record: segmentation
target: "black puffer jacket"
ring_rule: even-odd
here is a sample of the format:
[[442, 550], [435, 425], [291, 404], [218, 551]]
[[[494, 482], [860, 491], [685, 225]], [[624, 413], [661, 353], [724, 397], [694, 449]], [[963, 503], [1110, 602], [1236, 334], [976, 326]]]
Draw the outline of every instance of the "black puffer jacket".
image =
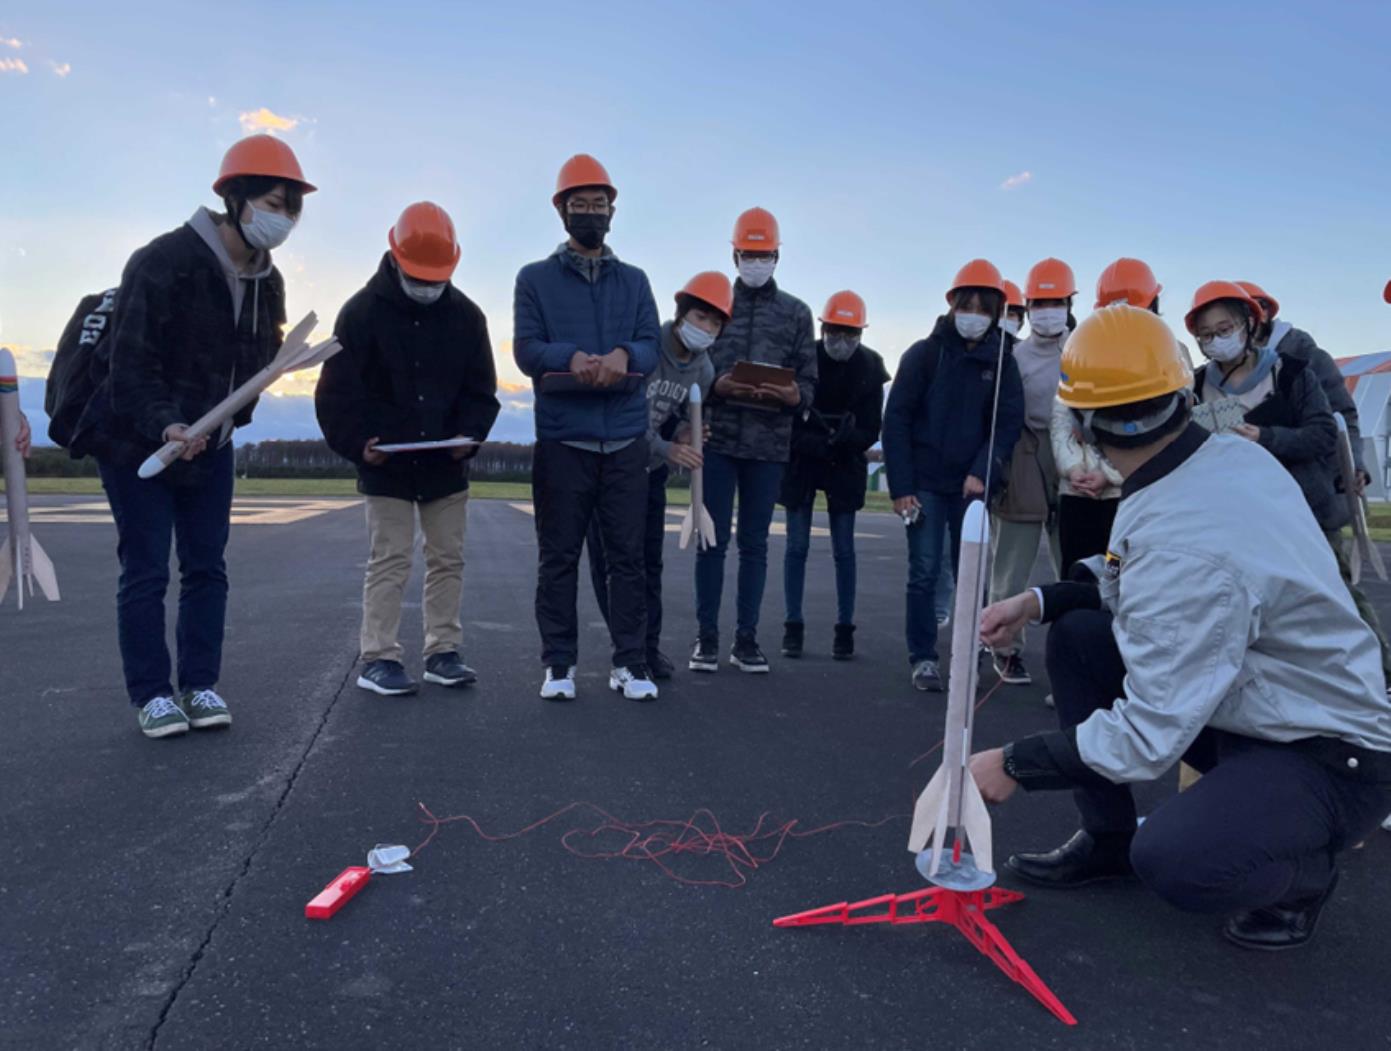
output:
[[724, 454], [745, 459], [784, 463], [789, 460], [793, 417], [801, 414], [812, 401], [817, 375], [817, 357], [811, 310], [799, 299], [778, 289], [773, 279], [755, 290], [736, 279], [732, 316], [710, 351], [716, 377], [731, 370], [739, 360], [790, 368], [794, 370], [802, 401], [795, 407], [752, 407], [711, 394], [707, 410], [710, 428], [709, 448]]
[[[1290, 473], [1299, 484], [1316, 519], [1325, 531], [1341, 529], [1352, 518], [1346, 499], [1336, 492], [1330, 454], [1335, 448], [1337, 432], [1326, 397], [1317, 376], [1308, 363], [1280, 353], [1274, 368], [1274, 389], [1269, 397], [1245, 413], [1245, 422], [1261, 429], [1259, 441]], [[1195, 375], [1195, 396], [1202, 400], [1209, 371], [1202, 367]]]
[[391, 454], [383, 465], [371, 466], [362, 459], [365, 442], [376, 436], [382, 444], [445, 439], [460, 436], [486, 439], [499, 411], [492, 351], [483, 312], [451, 284], [437, 303], [417, 305], [403, 293], [394, 263], [386, 252], [376, 274], [341, 309], [334, 331], [345, 349], [325, 364], [315, 395], [317, 417], [330, 448], [357, 465], [359, 492], [427, 503], [468, 488], [468, 462], [455, 460], [448, 451]]
[[[232, 296], [220, 261], [187, 223], [137, 250], [127, 263], [117, 292], [112, 331], [104, 342], [110, 369], [85, 409], [77, 428], [83, 451], [111, 463], [135, 467], [163, 443], [164, 430], [174, 423], [192, 423], [270, 361], [281, 345], [285, 315], [283, 279], [273, 266], [264, 278], [247, 281], [240, 317], [234, 325]], [[173, 484], [196, 484], [206, 473], [208, 460], [202, 457], [175, 463], [160, 476]], [[233, 423], [241, 427], [252, 419], [255, 401], [236, 414]]]
[[791, 459], [783, 479], [779, 502], [790, 509], [807, 505], [819, 490], [826, 493], [830, 512], [859, 511], [864, 506], [867, 481], [867, 450], [877, 442], [881, 431], [885, 384], [891, 379], [879, 354], [863, 345], [845, 362], [836, 362], [826, 354], [823, 341], [816, 341], [818, 377], [812, 406], [798, 414], [793, 423]]

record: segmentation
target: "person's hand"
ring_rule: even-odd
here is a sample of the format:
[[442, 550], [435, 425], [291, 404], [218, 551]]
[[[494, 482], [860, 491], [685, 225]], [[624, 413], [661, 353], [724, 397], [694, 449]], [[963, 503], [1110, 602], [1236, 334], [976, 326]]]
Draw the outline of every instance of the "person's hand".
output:
[[691, 470], [703, 467], [703, 456], [690, 445], [677, 441], [669, 444], [666, 451], [666, 459], [674, 466], [681, 467]]
[[614, 386], [626, 376], [629, 362], [629, 355], [627, 350], [621, 347], [612, 349], [609, 353], [595, 358], [596, 364], [594, 386], [601, 388], [608, 388]]
[[800, 403], [801, 399], [800, 389], [795, 382], [790, 382], [782, 386], [769, 383], [761, 384], [757, 389], [762, 399], [777, 401], [788, 407], [794, 407]]
[[1242, 423], [1233, 428], [1232, 433], [1251, 441], [1258, 442], [1260, 438], [1260, 428], [1248, 423]]
[[993, 649], [1003, 648], [1013, 642], [1029, 623], [1038, 619], [1041, 613], [1037, 597], [1033, 591], [1028, 591], [988, 606], [981, 612], [980, 631], [981, 640]]
[[374, 437], [366, 441], [363, 452], [363, 461], [370, 465], [378, 466], [386, 462], [388, 458], [388, 454], [376, 451], [376, 447], [380, 441], [380, 437]]
[[983, 481], [974, 475], [968, 475], [963, 485], [963, 496], [967, 498], [979, 497], [985, 493], [985, 486]]
[[1018, 787], [1018, 783], [1005, 772], [1003, 748], [995, 748], [972, 755], [970, 762], [970, 772], [984, 800], [988, 803], [1005, 803]]
[[1069, 480], [1074, 488], [1082, 495], [1093, 498], [1098, 498], [1108, 483], [1103, 472], [1078, 468], [1069, 473]]
[[713, 386], [713, 392], [723, 398], [738, 399], [748, 399], [756, 397], [757, 388], [747, 384], [739, 383], [733, 380], [732, 373], [727, 372], [720, 375], [716, 380]]
[[1361, 497], [1371, 482], [1371, 475], [1364, 469], [1357, 469], [1355, 473], [1354, 486], [1354, 494]]
[[[470, 460], [476, 456], [481, 448], [481, 443], [476, 443], [458, 447], [449, 450], [452, 458], [457, 461], [465, 461]], [[455, 435], [456, 438], [464, 438], [468, 436], [462, 435]]]
[[163, 436], [164, 442], [181, 442], [184, 446], [180, 453], [180, 459], [187, 461], [191, 460], [205, 451], [207, 444], [207, 436], [190, 440], [188, 436], [188, 427], [184, 424], [172, 424], [165, 429]]
[[908, 495], [903, 497], [897, 498], [893, 501], [893, 506], [894, 512], [900, 516], [907, 514], [920, 509], [921, 505], [917, 497], [913, 495]]
[[22, 457], [29, 458], [31, 448], [31, 428], [27, 418], [21, 411], [18, 433], [16, 439], [16, 448]]
[[569, 368], [571, 373], [575, 375], [577, 381], [586, 386], [594, 386], [599, 366], [599, 357], [578, 350], [570, 359]]

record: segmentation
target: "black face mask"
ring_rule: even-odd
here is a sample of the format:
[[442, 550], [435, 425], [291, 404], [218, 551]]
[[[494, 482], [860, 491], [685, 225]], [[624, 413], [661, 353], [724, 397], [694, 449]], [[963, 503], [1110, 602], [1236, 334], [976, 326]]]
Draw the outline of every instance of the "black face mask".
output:
[[567, 233], [584, 248], [591, 251], [600, 248], [610, 227], [610, 215], [591, 213], [566, 213], [565, 226]]

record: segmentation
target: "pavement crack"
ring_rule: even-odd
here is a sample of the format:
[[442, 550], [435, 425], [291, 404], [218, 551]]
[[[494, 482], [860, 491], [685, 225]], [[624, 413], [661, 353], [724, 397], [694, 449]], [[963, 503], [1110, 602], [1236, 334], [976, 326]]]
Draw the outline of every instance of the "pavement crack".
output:
[[210, 924], [180, 977], [165, 999], [146, 1042], [147, 1051], [152, 1051], [156, 1046], [161, 1030], [171, 1013], [180, 994], [191, 980], [205, 955], [219, 926], [229, 913], [234, 893], [239, 883], [249, 872], [256, 856], [267, 841], [271, 829], [288, 800], [297, 781], [344, 692], [356, 666], [357, 658], [354, 654], [344, 675], [289, 775], [281, 792], [237, 871], [224, 889]]

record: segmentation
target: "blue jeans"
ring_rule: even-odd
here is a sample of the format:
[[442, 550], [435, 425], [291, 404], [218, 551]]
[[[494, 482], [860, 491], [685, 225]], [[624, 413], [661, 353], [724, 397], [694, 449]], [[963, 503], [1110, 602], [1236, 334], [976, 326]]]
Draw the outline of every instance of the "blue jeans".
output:
[[234, 473], [232, 444], [220, 448], [203, 454], [211, 459], [209, 473], [195, 485], [176, 485], [161, 477], [141, 481], [135, 468], [99, 462], [100, 476], [117, 526], [120, 573], [117, 598], [118, 636], [129, 701], [138, 707], [158, 696], [174, 694], [165, 627], [165, 597], [170, 579], [171, 538], [178, 554], [180, 585], [176, 632], [178, 685], [181, 691], [214, 687], [219, 679], [228, 589], [224, 552], [229, 536]]
[[910, 663], [915, 664], [923, 660], [937, 660], [937, 589], [943, 569], [949, 567], [955, 576], [956, 559], [960, 549], [962, 523], [967, 501], [962, 495], [918, 492], [917, 497], [921, 504], [921, 514], [917, 523], [906, 528], [909, 566], [906, 596], [906, 632]]
[[730, 539], [736, 490], [739, 504], [737, 539], [739, 562], [736, 609], [738, 634], [751, 635], [756, 632], [767, 573], [768, 534], [785, 464], [732, 457], [707, 448], [704, 453], [703, 479], [705, 504], [716, 528], [716, 545], [697, 553], [695, 576], [698, 627], [702, 636], [717, 636], [723, 585], [725, 555]]
[[[955, 581], [952, 566], [948, 564], [949, 560], [943, 560], [941, 565], [935, 592], [935, 606], [936, 616], [939, 621], [949, 618], [953, 611], [954, 603]], [[951, 543], [948, 530], [944, 528], [944, 536], [943, 543], [947, 545]]]
[[[803, 600], [806, 566], [810, 544], [814, 505], [810, 502], [803, 507], [786, 509], [787, 543], [784, 562], [784, 581], [786, 622], [803, 623]], [[856, 581], [856, 556], [854, 544], [855, 511], [829, 512], [829, 521], [836, 582], [837, 606], [837, 624], [850, 625], [854, 623]]]

